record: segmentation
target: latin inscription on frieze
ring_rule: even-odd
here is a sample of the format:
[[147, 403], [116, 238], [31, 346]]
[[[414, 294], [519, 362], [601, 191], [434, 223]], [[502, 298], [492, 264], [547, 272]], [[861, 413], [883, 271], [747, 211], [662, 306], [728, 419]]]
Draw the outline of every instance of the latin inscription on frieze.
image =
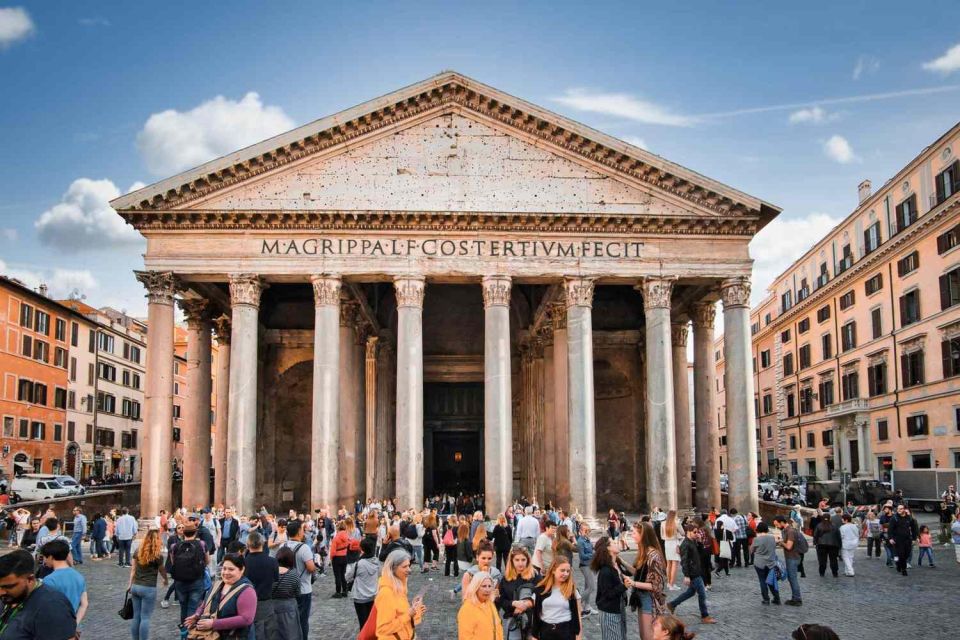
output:
[[631, 240], [589, 239], [505, 239], [483, 238], [460, 239], [421, 237], [381, 238], [280, 238], [262, 239], [260, 253], [264, 256], [372, 257], [456, 258], [510, 258], [637, 259], [642, 257], [643, 243]]

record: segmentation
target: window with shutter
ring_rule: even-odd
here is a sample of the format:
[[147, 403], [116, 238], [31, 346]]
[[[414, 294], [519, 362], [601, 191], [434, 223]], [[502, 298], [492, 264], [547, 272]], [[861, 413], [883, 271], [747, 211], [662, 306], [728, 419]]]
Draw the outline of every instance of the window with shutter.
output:
[[960, 190], [960, 160], [957, 160], [943, 171], [936, 176], [936, 204], [941, 203], [952, 195]]
[[901, 366], [903, 385], [906, 388], [918, 385], [923, 384], [924, 380], [924, 357], [922, 349], [901, 356]]
[[948, 378], [960, 375], [960, 338], [955, 338], [941, 341], [942, 355], [943, 377]]
[[875, 339], [880, 338], [882, 334], [882, 309], [878, 307], [871, 311], [872, 337]]
[[957, 268], [939, 277], [940, 291], [941, 311], [960, 303], [960, 268]]

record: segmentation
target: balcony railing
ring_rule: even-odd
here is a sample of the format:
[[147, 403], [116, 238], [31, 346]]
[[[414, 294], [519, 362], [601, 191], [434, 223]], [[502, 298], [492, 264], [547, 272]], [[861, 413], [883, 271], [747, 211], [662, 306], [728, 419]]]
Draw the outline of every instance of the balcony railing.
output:
[[827, 408], [826, 415], [829, 417], [837, 417], [867, 410], [869, 405], [867, 399], [853, 399], [847, 401], [835, 404]]

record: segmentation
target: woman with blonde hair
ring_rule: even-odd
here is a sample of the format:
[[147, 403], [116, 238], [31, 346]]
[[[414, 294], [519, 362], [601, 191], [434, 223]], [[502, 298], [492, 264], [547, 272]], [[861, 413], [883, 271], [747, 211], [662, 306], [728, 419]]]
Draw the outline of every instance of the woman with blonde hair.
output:
[[474, 524], [471, 524], [471, 529], [470, 533], [471, 537], [471, 544], [474, 554], [475, 555], [481, 543], [488, 540], [487, 532], [481, 521], [480, 525], [473, 529]]
[[156, 601], [157, 589], [157, 576], [162, 576], [165, 588], [168, 583], [168, 579], [162, 556], [162, 546], [160, 532], [156, 529], [150, 529], [147, 533], [134, 556], [128, 586], [130, 597], [133, 603], [134, 616], [131, 622], [131, 632], [133, 640], [145, 640], [149, 639], [150, 622]]
[[574, 553], [576, 548], [571, 536], [568, 525], [561, 525], [557, 528], [552, 547], [553, 555], [555, 559], [559, 553], [565, 556], [572, 562]]
[[408, 603], [407, 582], [411, 568], [411, 560], [408, 553], [399, 549], [391, 552], [385, 560], [378, 586], [378, 590], [374, 605], [376, 612], [376, 638], [387, 640], [412, 640], [415, 636], [415, 626], [421, 622], [426, 609], [421, 596], [416, 597], [412, 604]]
[[635, 589], [630, 598], [631, 608], [639, 610], [639, 618], [640, 636], [642, 640], [654, 640], [653, 620], [667, 612], [664, 588], [666, 581], [666, 566], [656, 534], [650, 522], [636, 522], [633, 526], [632, 534], [637, 547], [637, 554], [633, 568], [633, 577], [624, 579], [624, 586]]
[[579, 596], [575, 586], [570, 560], [564, 554], [555, 557], [546, 575], [536, 586], [534, 610], [531, 632], [531, 636], [539, 640], [576, 640], [580, 635], [582, 626], [580, 613]]
[[530, 624], [528, 610], [532, 609], [535, 603], [534, 590], [541, 577], [533, 566], [530, 554], [526, 547], [517, 545], [512, 548], [507, 559], [504, 578], [500, 582], [496, 603], [503, 615], [504, 637], [508, 640], [521, 640], [529, 629]]
[[679, 590], [679, 586], [675, 586], [675, 581], [680, 559], [679, 550], [679, 545], [683, 536], [677, 521], [677, 514], [675, 510], [670, 510], [663, 524], [662, 533], [664, 544], [663, 550], [666, 562], [667, 574], [667, 583], [669, 591]]
[[495, 587], [493, 579], [488, 572], [480, 571], [474, 575], [464, 592], [464, 601], [457, 615], [458, 635], [459, 640], [503, 640], [503, 630], [500, 624], [493, 598]]

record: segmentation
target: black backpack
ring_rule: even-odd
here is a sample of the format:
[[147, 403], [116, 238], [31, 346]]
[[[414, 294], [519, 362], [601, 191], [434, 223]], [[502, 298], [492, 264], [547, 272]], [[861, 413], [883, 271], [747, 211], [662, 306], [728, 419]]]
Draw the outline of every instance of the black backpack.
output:
[[200, 541], [196, 540], [186, 540], [174, 546], [172, 550], [173, 558], [171, 574], [175, 581], [192, 582], [201, 578], [206, 567], [206, 554]]
[[406, 539], [414, 540], [418, 538], [418, 533], [416, 523], [411, 522], [406, 524], [406, 525], [402, 532], [403, 537], [408, 538]]

